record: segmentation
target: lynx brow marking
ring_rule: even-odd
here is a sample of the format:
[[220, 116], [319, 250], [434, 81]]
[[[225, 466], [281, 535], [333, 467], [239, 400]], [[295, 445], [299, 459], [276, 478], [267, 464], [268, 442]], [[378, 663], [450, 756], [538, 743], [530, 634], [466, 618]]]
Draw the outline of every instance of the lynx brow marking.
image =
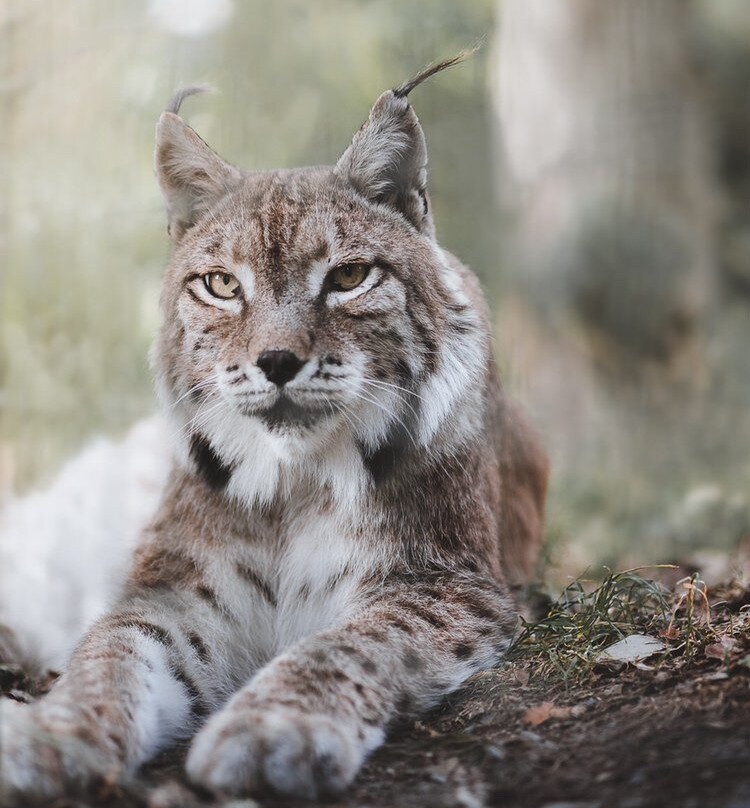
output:
[[307, 276], [307, 291], [310, 298], [317, 299], [323, 294], [326, 278], [332, 266], [329, 261], [318, 260], [313, 262]]

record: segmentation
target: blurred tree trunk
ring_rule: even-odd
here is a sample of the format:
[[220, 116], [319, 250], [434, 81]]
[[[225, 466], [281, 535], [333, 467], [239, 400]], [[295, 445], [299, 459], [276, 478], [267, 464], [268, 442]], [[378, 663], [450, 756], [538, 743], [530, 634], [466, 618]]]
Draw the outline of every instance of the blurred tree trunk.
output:
[[[691, 7], [682, 0], [501, 0], [496, 89], [506, 174], [503, 178], [505, 203], [514, 211], [510, 256], [519, 291], [500, 316], [502, 341], [534, 341], [531, 373], [547, 380], [536, 391], [536, 404], [563, 447], [578, 453], [595, 435], [617, 446], [616, 429], [591, 429], [598, 422], [605, 425], [614, 417], [610, 410], [624, 395], [659, 400], [671, 407], [674, 386], [702, 384], [701, 334], [715, 297], [714, 237], [718, 208], [711, 156], [711, 135], [692, 62]], [[633, 435], [620, 435], [630, 445]]]

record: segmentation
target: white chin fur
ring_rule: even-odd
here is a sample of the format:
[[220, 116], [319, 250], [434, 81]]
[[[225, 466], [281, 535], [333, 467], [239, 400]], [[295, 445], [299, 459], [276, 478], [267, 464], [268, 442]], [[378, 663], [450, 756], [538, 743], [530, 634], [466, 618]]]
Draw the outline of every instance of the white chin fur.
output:
[[270, 430], [260, 419], [243, 415], [228, 405], [218, 409], [204, 424], [201, 431], [223, 462], [233, 467], [226, 493], [248, 507], [266, 504], [278, 496], [290, 497], [301, 487], [327, 489], [340, 506], [355, 508], [369, 480], [353, 435], [339, 417], [327, 418], [309, 429]]

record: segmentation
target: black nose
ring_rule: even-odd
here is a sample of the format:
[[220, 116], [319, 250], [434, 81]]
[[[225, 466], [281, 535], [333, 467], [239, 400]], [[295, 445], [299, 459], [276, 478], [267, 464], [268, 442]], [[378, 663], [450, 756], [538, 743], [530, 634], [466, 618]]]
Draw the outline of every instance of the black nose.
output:
[[289, 350], [266, 350], [257, 358], [257, 364], [269, 381], [281, 387], [294, 378], [305, 362]]

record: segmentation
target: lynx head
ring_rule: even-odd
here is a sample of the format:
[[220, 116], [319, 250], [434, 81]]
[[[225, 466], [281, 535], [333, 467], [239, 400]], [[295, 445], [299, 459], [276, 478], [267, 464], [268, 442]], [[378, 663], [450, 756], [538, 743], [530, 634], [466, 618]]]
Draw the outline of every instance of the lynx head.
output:
[[[434, 66], [399, 88], [383, 93], [335, 166], [246, 173], [221, 159], [177, 115], [184, 91], [160, 118], [157, 130], [156, 171], [166, 201], [173, 252], [162, 294], [164, 323], [153, 354], [160, 392], [184, 439], [185, 462], [194, 462], [209, 482], [249, 501], [267, 501], [302, 468], [350, 492], [391, 475], [396, 460], [411, 449], [427, 451], [439, 435], [460, 428], [450, 422], [459, 402], [476, 394], [477, 382], [486, 362], [486, 337], [480, 315], [462, 291], [462, 271], [437, 247], [426, 186], [427, 155], [424, 134], [406, 95], [426, 77], [456, 62], [458, 58]], [[464, 413], [461, 428], [471, 429], [471, 418]]]

